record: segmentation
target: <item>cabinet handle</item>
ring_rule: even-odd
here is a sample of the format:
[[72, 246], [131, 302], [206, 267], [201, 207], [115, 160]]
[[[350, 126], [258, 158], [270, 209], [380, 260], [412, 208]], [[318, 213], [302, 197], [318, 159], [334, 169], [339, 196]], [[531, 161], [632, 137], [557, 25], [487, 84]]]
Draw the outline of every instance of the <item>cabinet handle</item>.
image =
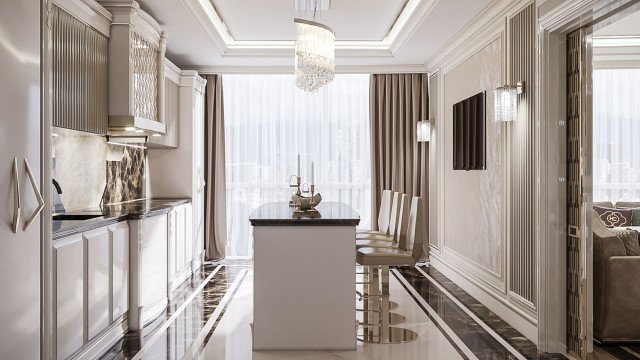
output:
[[13, 167], [12, 171], [13, 175], [14, 187], [14, 203], [13, 220], [11, 225], [13, 233], [17, 233], [19, 219], [20, 219], [21, 202], [20, 195], [20, 186], [18, 168], [18, 164], [17, 157], [14, 157]]
[[38, 206], [34, 212], [24, 225], [23, 232], [27, 230], [43, 209], [45, 204], [42, 196], [33, 175], [26, 157], [24, 161], [25, 163], [25, 167], [28, 175], [35, 195], [38, 202]]

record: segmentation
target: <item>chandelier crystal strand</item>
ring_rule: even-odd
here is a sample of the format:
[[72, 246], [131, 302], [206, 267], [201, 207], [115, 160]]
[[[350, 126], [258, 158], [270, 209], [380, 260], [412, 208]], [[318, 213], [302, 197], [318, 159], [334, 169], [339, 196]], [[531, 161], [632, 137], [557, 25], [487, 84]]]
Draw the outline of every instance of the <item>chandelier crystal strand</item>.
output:
[[317, 22], [300, 19], [294, 19], [297, 29], [297, 39], [295, 45], [295, 66], [296, 86], [305, 91], [314, 92], [323, 86], [334, 80], [335, 68], [335, 53], [334, 49], [335, 35], [332, 29], [327, 26]]

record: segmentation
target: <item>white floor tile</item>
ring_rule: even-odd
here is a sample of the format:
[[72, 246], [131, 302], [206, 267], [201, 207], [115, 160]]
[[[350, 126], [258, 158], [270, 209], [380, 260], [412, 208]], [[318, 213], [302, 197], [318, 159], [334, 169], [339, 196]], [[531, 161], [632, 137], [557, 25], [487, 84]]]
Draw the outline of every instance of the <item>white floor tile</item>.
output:
[[399, 326], [408, 328], [418, 332], [419, 336], [417, 340], [409, 343], [394, 345], [388, 345], [370, 344], [359, 342], [356, 351], [333, 352], [323, 351], [265, 351], [255, 352], [251, 350], [252, 292], [252, 273], [250, 272], [240, 287], [206, 346], [198, 359], [208, 359], [244, 360], [253, 359], [260, 360], [283, 359], [309, 360], [336, 359], [362, 360], [367, 359], [421, 359], [461, 359], [461, 356], [392, 275], [390, 285], [392, 300], [399, 303], [399, 307], [396, 311], [406, 316], [406, 322]]

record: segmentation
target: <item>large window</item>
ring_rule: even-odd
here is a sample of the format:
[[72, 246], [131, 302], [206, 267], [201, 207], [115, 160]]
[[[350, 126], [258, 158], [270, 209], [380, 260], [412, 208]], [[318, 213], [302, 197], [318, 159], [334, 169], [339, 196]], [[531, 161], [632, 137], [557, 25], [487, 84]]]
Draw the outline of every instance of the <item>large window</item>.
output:
[[223, 75], [226, 154], [227, 208], [228, 242], [227, 257], [252, 256], [252, 233], [248, 218], [251, 212], [263, 203], [288, 201], [294, 190], [288, 186], [290, 176], [296, 172], [297, 154], [301, 155], [301, 173], [303, 183], [310, 183], [311, 161], [315, 162], [316, 191], [322, 195], [324, 201], [337, 201], [349, 204], [361, 214], [361, 228], [370, 226], [370, 201], [371, 195], [369, 109], [369, 75], [336, 75], [335, 80], [315, 93], [306, 93], [296, 88], [294, 75]]
[[594, 201], [640, 201], [640, 69], [598, 69], [593, 71], [593, 197]]

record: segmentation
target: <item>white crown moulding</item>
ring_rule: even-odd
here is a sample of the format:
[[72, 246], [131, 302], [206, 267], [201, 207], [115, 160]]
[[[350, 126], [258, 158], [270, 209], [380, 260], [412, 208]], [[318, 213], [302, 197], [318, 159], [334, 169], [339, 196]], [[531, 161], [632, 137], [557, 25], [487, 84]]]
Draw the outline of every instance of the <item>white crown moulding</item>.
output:
[[[233, 38], [212, 4], [210, 0], [180, 0], [205, 31], [223, 57], [271, 57], [280, 58], [293, 56], [294, 41], [263, 41], [259, 40], [251, 41], [238, 41]], [[408, 1], [385, 38], [378, 41], [335, 41], [336, 56], [345, 57], [394, 57], [414, 34], [422, 23], [441, 0], [408, 0]]]

